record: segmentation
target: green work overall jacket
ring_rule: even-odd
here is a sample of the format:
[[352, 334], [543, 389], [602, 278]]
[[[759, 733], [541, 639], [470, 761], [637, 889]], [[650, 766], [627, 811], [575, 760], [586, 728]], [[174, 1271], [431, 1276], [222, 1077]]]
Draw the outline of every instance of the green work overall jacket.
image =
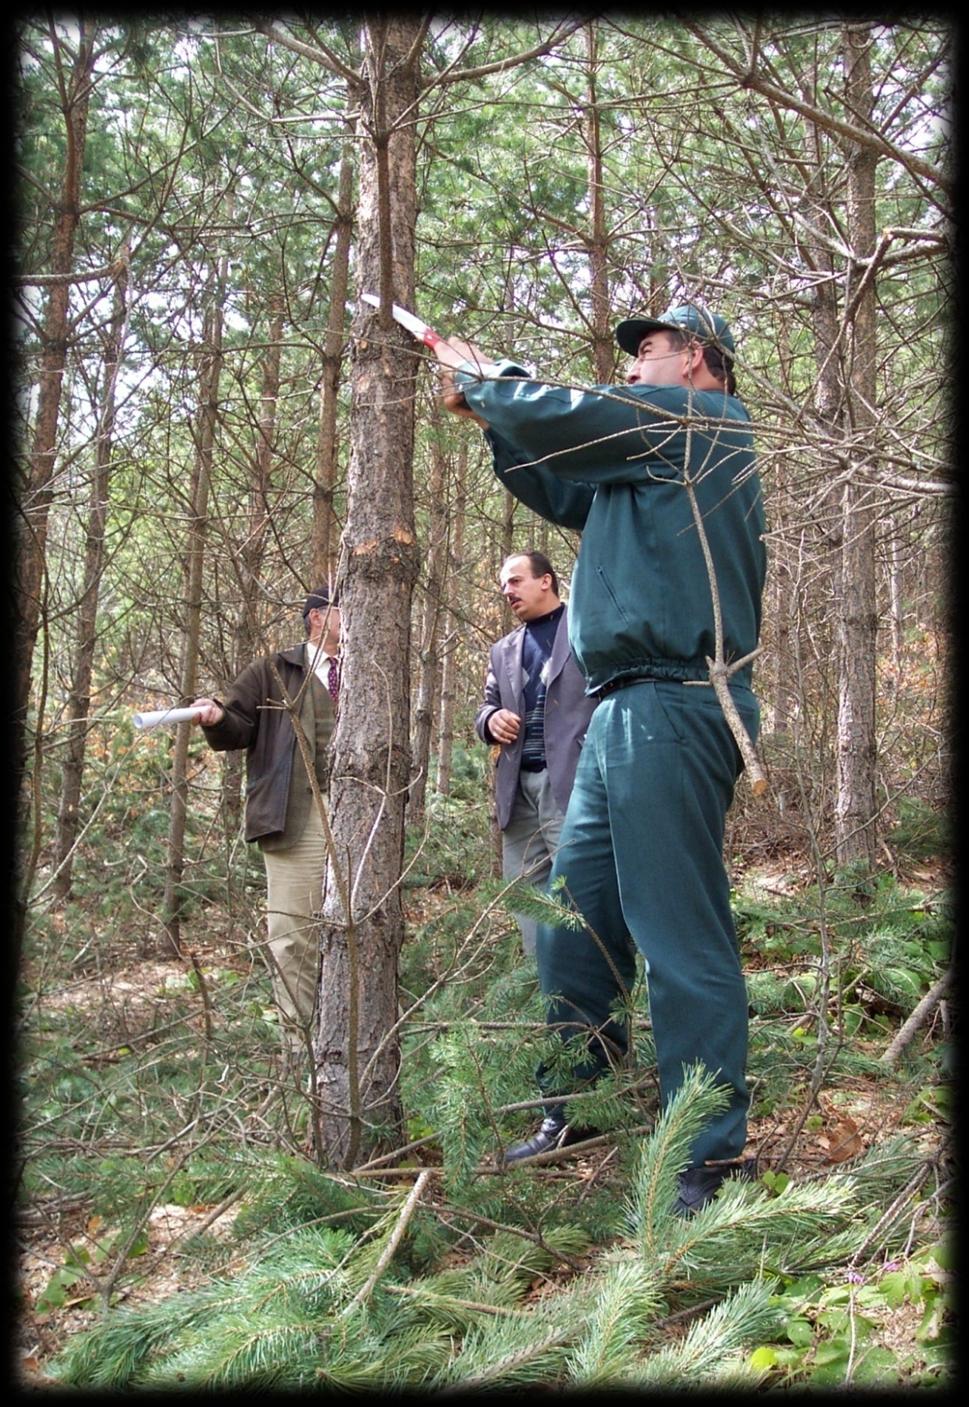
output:
[[[532, 380], [516, 364], [500, 363], [501, 375], [484, 380], [468, 366], [455, 374], [469, 406], [487, 421], [496, 475], [513, 494], [542, 517], [583, 533], [570, 599], [570, 640], [590, 693], [622, 677], [707, 680], [707, 659], [716, 656], [715, 608], [710, 572], [712, 566], [723, 629], [725, 663], [751, 653], [757, 646], [766, 563], [761, 485], [756, 471], [749, 415], [740, 400], [725, 393], [639, 384], [572, 389]], [[732, 677], [731, 684], [750, 685], [749, 665]]]

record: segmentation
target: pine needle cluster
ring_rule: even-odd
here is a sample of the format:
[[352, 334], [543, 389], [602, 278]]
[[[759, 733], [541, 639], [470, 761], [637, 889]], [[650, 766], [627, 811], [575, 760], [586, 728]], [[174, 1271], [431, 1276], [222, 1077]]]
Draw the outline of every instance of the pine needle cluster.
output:
[[[55, 1368], [61, 1382], [87, 1388], [307, 1388], [372, 1389], [552, 1386], [588, 1387], [697, 1385], [754, 1386], [759, 1380], [747, 1352], [778, 1326], [770, 1295], [779, 1277], [805, 1267], [835, 1264], [860, 1246], [875, 1219], [867, 1193], [896, 1186], [913, 1165], [897, 1146], [852, 1172], [788, 1187], [777, 1197], [761, 1184], [734, 1181], [692, 1219], [682, 1221], [671, 1209], [676, 1181], [697, 1132], [725, 1097], [705, 1073], [694, 1070], [663, 1114], [632, 1166], [624, 1233], [608, 1251], [590, 1259], [589, 1233], [582, 1227], [548, 1221], [539, 1236], [509, 1227], [476, 1239], [462, 1263], [421, 1275], [409, 1275], [403, 1216], [416, 1189], [361, 1194], [369, 1221], [365, 1229], [307, 1224], [264, 1239], [243, 1272], [144, 1309], [111, 1312], [102, 1324], [71, 1342]], [[315, 1171], [314, 1184], [337, 1182], [346, 1194], [347, 1181]], [[671, 1335], [668, 1325], [685, 1312], [687, 1331]], [[439, 1205], [431, 1200], [421, 1208], [425, 1217]], [[438, 1212], [447, 1219], [453, 1208], [445, 1201]], [[583, 1257], [584, 1272], [575, 1275], [576, 1257]]]

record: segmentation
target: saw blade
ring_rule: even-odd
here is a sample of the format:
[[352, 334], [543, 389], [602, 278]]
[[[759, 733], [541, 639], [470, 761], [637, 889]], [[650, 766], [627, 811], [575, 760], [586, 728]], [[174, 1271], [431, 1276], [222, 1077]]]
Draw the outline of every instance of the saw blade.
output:
[[[402, 307], [396, 304], [392, 304], [391, 311], [393, 318], [416, 338], [429, 347], [433, 347], [437, 343], [443, 340], [438, 334], [419, 318]], [[371, 294], [361, 294], [362, 300], [377, 308], [381, 306], [380, 298]]]

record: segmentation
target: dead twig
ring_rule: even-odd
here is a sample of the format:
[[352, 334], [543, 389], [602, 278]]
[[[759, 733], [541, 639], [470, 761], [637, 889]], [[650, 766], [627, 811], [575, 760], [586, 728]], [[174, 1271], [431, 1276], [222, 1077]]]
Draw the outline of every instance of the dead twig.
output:
[[393, 1258], [431, 1174], [430, 1170], [425, 1169], [419, 1175], [411, 1191], [403, 1205], [393, 1232], [386, 1245], [371, 1275], [343, 1312], [344, 1316], [350, 1313], [359, 1305], [368, 1299], [379, 1279]]
[[894, 1067], [916, 1033], [924, 1024], [942, 998], [951, 981], [952, 971], [951, 966], [922, 998], [898, 1031], [881, 1058], [881, 1063], [890, 1068]]
[[[728, 666], [724, 657], [724, 641], [722, 615], [715, 568], [696, 493], [694, 481], [684, 469], [683, 483], [687, 491], [707, 572], [714, 618], [716, 659], [706, 658], [710, 680], [732, 734], [741, 753], [754, 796], [762, 796], [768, 789], [768, 781], [751, 739], [736, 707], [728, 686], [730, 676], [753, 660], [761, 651], [761, 646]], [[687, 426], [688, 447], [693, 424]]]

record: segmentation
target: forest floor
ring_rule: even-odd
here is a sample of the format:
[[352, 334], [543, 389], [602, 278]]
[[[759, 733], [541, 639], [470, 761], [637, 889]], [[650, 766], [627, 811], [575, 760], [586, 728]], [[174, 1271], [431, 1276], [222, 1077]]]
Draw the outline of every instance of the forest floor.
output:
[[[98, 1295], [99, 1282], [113, 1262], [109, 1254], [101, 1265], [87, 1258], [71, 1284], [63, 1269], [72, 1264], [71, 1248], [98, 1243], [103, 1221], [85, 1197], [34, 1196], [18, 1217], [20, 1320], [14, 1345], [14, 1373], [26, 1387], [58, 1386], [46, 1369], [70, 1338], [97, 1322], [106, 1304], [144, 1305], [204, 1284], [211, 1266], [183, 1253], [184, 1245], [201, 1233], [224, 1244], [225, 1254], [217, 1274], [229, 1273], [244, 1261], [244, 1248], [230, 1234], [240, 1203], [230, 1197], [226, 1205], [157, 1203], [145, 1217], [136, 1251], [121, 1276], [111, 1278], [109, 1294]], [[756, 1153], [762, 1167], [782, 1167], [791, 1178], [808, 1177], [848, 1162], [900, 1130], [930, 1158], [946, 1132], [934, 1121], [911, 1125], [912, 1090], [863, 1073], [840, 1077], [833, 1087], [796, 1099], [767, 1115], [751, 1118], [748, 1155]], [[124, 1029], [135, 1032], [156, 1026], [159, 1006], [174, 983], [184, 980], [186, 963], [136, 957], [107, 972], [82, 973], [45, 993], [47, 1012], [66, 1011], [95, 1025], [105, 1003], [123, 1014]], [[923, 1311], [919, 1303], [908, 1300], [874, 1308], [874, 1341], [909, 1361]], [[194, 963], [204, 972], [234, 968], [243, 975], [251, 961], [218, 922], [206, 922], [204, 935], [193, 936]], [[558, 1165], [553, 1176], [581, 1187], [609, 1176], [610, 1149], [606, 1146]], [[743, 878], [746, 892], [779, 895], [797, 888], [792, 869], [776, 864], [749, 871]], [[449, 893], [431, 887], [409, 892], [410, 920], [426, 923], [435, 910], [451, 901]], [[939, 888], [944, 876], [930, 866], [906, 877], [911, 882]], [[532, 1293], [537, 1298], [554, 1290], [557, 1275], [536, 1278]], [[204, 1014], [191, 1019], [201, 1038]], [[55, 1295], [50, 1292], [59, 1275], [66, 1283]]]
[[[103, 1311], [88, 1286], [56, 1308], [38, 1311], [36, 1306], [57, 1270], [65, 1263], [65, 1245], [78, 1244], [98, 1232], [97, 1222], [83, 1210], [62, 1209], [56, 1216], [56, 1230], [47, 1218], [21, 1224], [20, 1286], [24, 1310], [18, 1337], [19, 1370], [25, 1385], [57, 1386], [44, 1369], [69, 1338], [96, 1323]], [[905, 1113], [900, 1101], [887, 1096], [882, 1081], [858, 1079], [853, 1089], [819, 1101], [824, 1112], [823, 1125], [796, 1130], [801, 1111], [792, 1110], [784, 1119], [751, 1119], [748, 1150], [785, 1150], [785, 1168], [794, 1179], [856, 1156], [899, 1126]], [[223, 1271], [230, 1269], [231, 1225], [239, 1209], [235, 1204], [212, 1219], [213, 1207], [201, 1204], [188, 1207], [163, 1203], [149, 1212], [146, 1243], [136, 1273], [111, 1300], [128, 1305], [151, 1303], [205, 1283], [207, 1271], [178, 1253], [181, 1245], [203, 1230], [225, 1241], [228, 1259]], [[877, 1340], [895, 1351], [912, 1344], [923, 1310], [908, 1300], [897, 1307], [881, 1309]], [[560, 1174], [574, 1180], [578, 1188], [597, 1178], [608, 1153], [575, 1158]], [[140, 975], [142, 983], [165, 983], [172, 965], [159, 963], [119, 978], [119, 984]], [[539, 1298], [555, 1286], [545, 1275], [535, 1279], [531, 1296]], [[927, 1154], [931, 1150], [933, 1134], [922, 1136]]]

